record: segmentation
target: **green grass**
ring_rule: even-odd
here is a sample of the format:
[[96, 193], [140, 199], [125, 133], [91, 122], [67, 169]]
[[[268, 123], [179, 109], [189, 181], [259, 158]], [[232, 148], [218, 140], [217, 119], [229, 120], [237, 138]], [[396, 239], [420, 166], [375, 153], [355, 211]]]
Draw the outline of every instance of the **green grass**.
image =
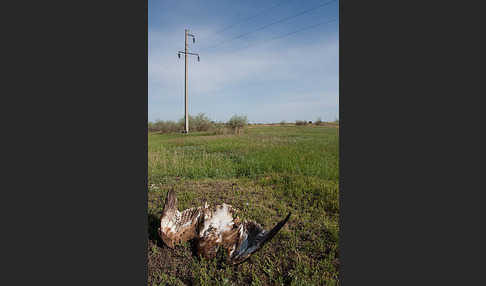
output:
[[[213, 135], [203, 132], [186, 134], [148, 134], [149, 158], [148, 174], [149, 182], [149, 285], [337, 285], [339, 265], [338, 247], [339, 243], [339, 149], [338, 128], [331, 126], [260, 126], [249, 128], [241, 135]], [[156, 228], [166, 194], [171, 187], [177, 191], [179, 210], [201, 205], [205, 200], [213, 204], [225, 202], [231, 204], [241, 210], [241, 217], [255, 220], [267, 229], [272, 227], [288, 213], [293, 212], [289, 222], [277, 235], [248, 261], [238, 266], [225, 265], [220, 258], [210, 261], [202, 260], [192, 255], [189, 243], [172, 250], [168, 249], [157, 239]]]

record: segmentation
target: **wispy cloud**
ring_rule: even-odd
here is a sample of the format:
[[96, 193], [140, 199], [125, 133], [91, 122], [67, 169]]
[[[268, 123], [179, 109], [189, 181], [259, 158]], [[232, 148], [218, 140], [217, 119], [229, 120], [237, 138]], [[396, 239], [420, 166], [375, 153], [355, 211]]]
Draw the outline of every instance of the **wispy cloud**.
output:
[[[251, 122], [272, 122], [302, 120], [315, 120], [318, 116], [325, 120], [334, 120], [338, 115], [338, 43], [337, 32], [325, 37], [317, 37], [313, 42], [291, 41], [282, 41], [278, 40], [258, 45], [258, 41], [250, 42], [249, 48], [240, 50], [232, 49], [236, 45], [211, 50], [199, 48], [210, 46], [206, 39], [212, 39], [216, 44], [222, 38], [214, 33], [216, 26], [199, 26], [197, 31], [193, 31], [197, 36], [195, 44], [190, 43], [189, 47], [194, 52], [201, 50], [201, 61], [197, 62], [196, 57], [189, 57], [189, 82], [190, 114], [204, 112], [215, 120], [227, 120], [233, 113], [246, 114]], [[165, 28], [153, 28], [149, 30], [149, 120], [162, 119], [176, 120], [183, 116], [184, 106], [184, 58], [178, 59], [176, 51], [184, 49], [184, 26]]]

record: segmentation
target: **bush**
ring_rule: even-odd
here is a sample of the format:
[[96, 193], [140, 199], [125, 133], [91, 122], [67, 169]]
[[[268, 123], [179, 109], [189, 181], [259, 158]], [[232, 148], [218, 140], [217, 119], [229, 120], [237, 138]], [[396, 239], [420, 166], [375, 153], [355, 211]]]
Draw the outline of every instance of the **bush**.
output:
[[190, 125], [189, 128], [195, 131], [207, 131], [211, 129], [214, 125], [208, 117], [203, 113], [199, 113], [198, 115], [194, 117], [190, 117], [189, 122]]
[[296, 121], [296, 125], [298, 126], [307, 125], [307, 121], [297, 120]]
[[[189, 115], [188, 117], [189, 123], [189, 131], [207, 131], [213, 128], [214, 125], [210, 119], [203, 113], [199, 113], [197, 116], [193, 116]], [[179, 124], [182, 126], [182, 130], [184, 130], [185, 126], [185, 118], [183, 117], [179, 120]]]
[[323, 123], [322, 119], [320, 118], [322, 117], [318, 117], [316, 121], [313, 123], [316, 125], [322, 125]]
[[[183, 131], [185, 127], [185, 119], [183, 116], [178, 122], [170, 121], [166, 121], [158, 120], [154, 122], [148, 122], [148, 130], [151, 132], [170, 133], [174, 133]], [[194, 117], [189, 115], [189, 131], [206, 131], [210, 130], [214, 127], [214, 123], [203, 113], [199, 113], [198, 115]]]
[[215, 126], [213, 130], [213, 134], [218, 135], [226, 135], [233, 131], [224, 125], [217, 125], [219, 126]]
[[158, 120], [153, 123], [151, 122], [148, 123], [148, 128], [150, 132], [159, 132], [163, 133], [178, 132], [183, 129], [183, 126], [173, 121], [166, 121]]
[[247, 116], [245, 115], [241, 115], [241, 116], [234, 114], [227, 123], [227, 126], [232, 129], [235, 133], [236, 134], [240, 134], [241, 130], [248, 124]]
[[285, 120], [282, 120], [280, 123], [280, 125], [285, 125], [286, 124]]

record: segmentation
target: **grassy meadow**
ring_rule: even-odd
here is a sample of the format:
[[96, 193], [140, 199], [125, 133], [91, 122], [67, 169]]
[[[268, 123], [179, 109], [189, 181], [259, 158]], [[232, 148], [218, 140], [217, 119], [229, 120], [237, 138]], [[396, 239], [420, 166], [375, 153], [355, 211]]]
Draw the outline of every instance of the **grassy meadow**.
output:
[[[148, 218], [149, 222], [148, 265], [148, 285], [338, 285], [339, 259], [339, 127], [331, 124], [324, 126], [302, 126], [286, 125], [265, 126], [251, 125], [241, 135], [215, 135], [209, 132], [197, 132], [186, 134], [175, 133], [169, 134], [149, 133], [148, 144]], [[173, 250], [166, 247], [156, 234], [166, 194], [172, 187], [176, 191], [179, 210], [202, 205], [206, 200], [211, 204], [228, 203], [241, 210], [240, 217], [254, 220], [268, 230], [291, 212], [290, 220], [273, 239], [244, 263], [236, 266], [226, 265], [221, 255], [213, 260], [204, 260], [193, 255], [189, 241]]]

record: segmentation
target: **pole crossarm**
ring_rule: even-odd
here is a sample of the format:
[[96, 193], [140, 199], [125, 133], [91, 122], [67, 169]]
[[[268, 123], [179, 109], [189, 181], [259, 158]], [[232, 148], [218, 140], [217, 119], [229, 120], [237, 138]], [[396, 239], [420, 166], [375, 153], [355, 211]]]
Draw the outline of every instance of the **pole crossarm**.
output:
[[199, 54], [197, 53], [186, 52], [182, 51], [178, 51], [178, 53], [185, 54], [194, 55], [199, 56]]

